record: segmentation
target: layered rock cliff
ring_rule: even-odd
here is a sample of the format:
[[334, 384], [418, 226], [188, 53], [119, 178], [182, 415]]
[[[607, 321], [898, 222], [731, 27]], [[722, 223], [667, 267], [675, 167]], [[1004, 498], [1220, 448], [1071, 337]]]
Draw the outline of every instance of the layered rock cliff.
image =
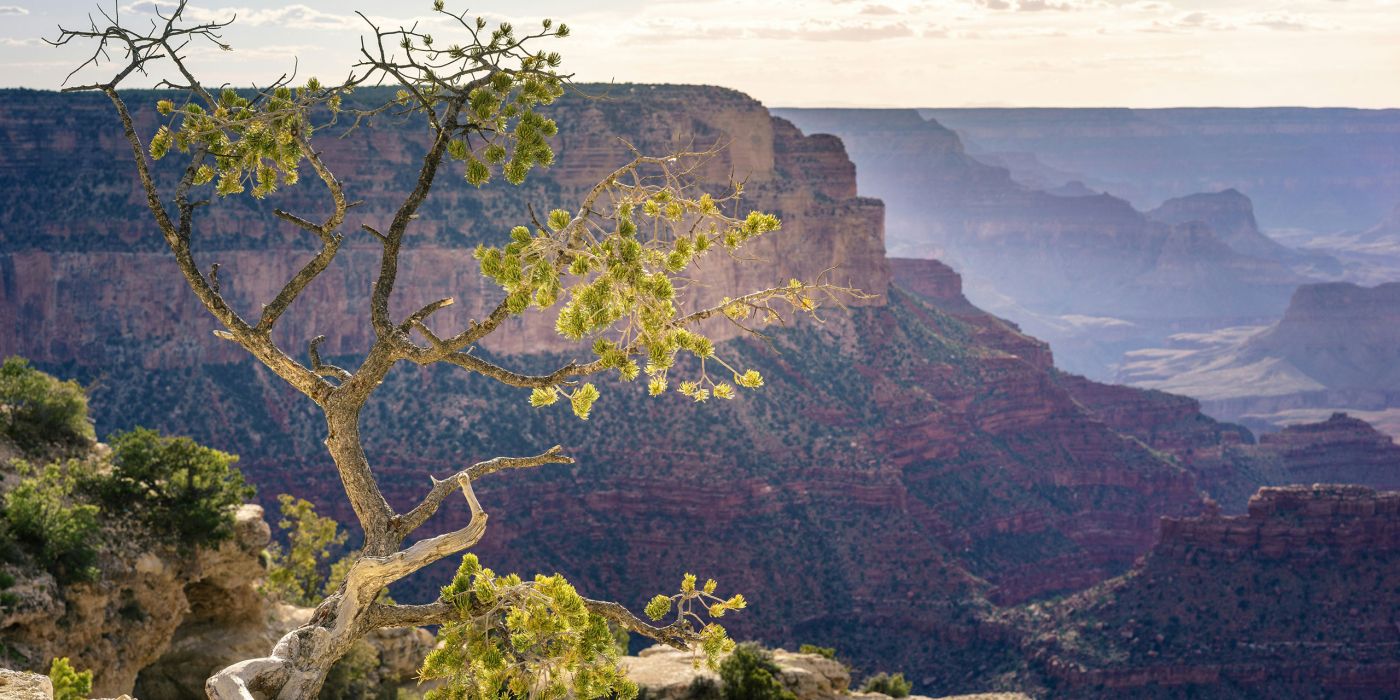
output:
[[1028, 607], [1022, 619], [1039, 630], [1031, 643], [1033, 668], [1056, 697], [1159, 697], [1388, 698], [1400, 684], [1400, 619], [1396, 618], [1395, 587], [1400, 584], [1400, 493], [1342, 486], [1264, 488], [1250, 501], [1248, 515], [1164, 519], [1160, 543], [1128, 574], [1055, 605]]
[[[694, 176], [700, 188], [725, 192], [732, 178], [746, 181], [744, 207], [778, 213], [785, 226], [745, 249], [749, 264], [719, 255], [707, 258], [685, 296], [693, 307], [795, 278], [827, 281], [880, 292], [889, 284], [881, 231], [882, 204], [856, 195], [853, 166], [833, 137], [808, 137], [740, 93], [722, 89], [661, 86], [598, 86], [608, 99], [563, 98], [550, 112], [561, 126], [554, 165], [520, 188], [489, 186], [479, 191], [445, 176], [425, 205], [403, 258], [400, 279], [410, 280], [393, 300], [404, 313], [449, 295], [459, 303], [433, 317], [441, 329], [458, 328], [495, 306], [501, 294], [479, 275], [470, 251], [480, 241], [501, 239], [511, 226], [528, 221], [527, 203], [543, 210], [576, 205], [582, 194], [631, 156], [622, 136], [643, 152], [659, 154], [723, 146]], [[0, 220], [5, 246], [0, 258], [0, 324], [16, 330], [0, 337], [0, 354], [20, 354], [42, 362], [101, 365], [112, 352], [149, 369], [240, 361], [239, 350], [211, 336], [214, 325], [185, 288], [124, 168], [127, 147], [112, 128], [111, 104], [85, 96], [10, 90], [0, 108], [0, 142], [24, 144], [0, 171], [0, 189], [9, 205]], [[311, 254], [306, 233], [237, 198], [221, 203], [196, 225], [195, 246], [202, 266], [218, 263], [228, 298], [237, 308], [251, 310], [270, 300]], [[300, 348], [310, 336], [327, 335], [323, 353], [363, 352], [371, 342], [364, 313], [371, 276], [378, 267], [378, 246], [367, 233], [353, 233], [335, 266], [313, 285], [280, 326], [279, 340]], [[375, 127], [373, 139], [327, 139], [324, 158], [346, 182], [348, 196], [365, 201], [353, 211], [351, 230], [362, 222], [381, 226], [410, 186], [422, 138], [410, 125], [386, 124]], [[486, 348], [509, 353], [571, 350], [553, 331], [553, 318], [529, 313], [522, 325], [486, 341]], [[275, 205], [296, 212], [320, 212], [325, 194], [309, 182], [274, 196]], [[137, 120], [152, 132], [155, 94], [132, 96], [131, 103], [146, 107]], [[737, 332], [727, 323], [712, 329], [721, 339]], [[882, 303], [877, 299], [851, 301], [855, 305]]]
[[250, 648], [264, 649], [277, 639], [264, 618], [264, 602], [255, 587], [265, 572], [260, 556], [270, 534], [259, 506], [247, 506], [237, 514], [234, 537], [213, 549], [182, 550], [176, 545], [157, 545], [136, 531], [105, 536], [98, 567], [102, 574], [97, 581], [59, 585], [49, 573], [8, 567], [17, 582], [11, 590], [19, 599], [0, 614], [0, 636], [4, 641], [8, 663], [45, 671], [49, 659], [68, 656], [77, 668], [96, 669], [93, 691], [98, 697], [131, 693], [144, 669], [160, 662], [175, 644], [201, 623], [219, 628], [219, 639], [190, 656], [178, 675], [195, 677], [193, 687], [181, 687], [179, 692], [142, 693], [142, 698], [188, 698], [211, 672], [243, 657]]

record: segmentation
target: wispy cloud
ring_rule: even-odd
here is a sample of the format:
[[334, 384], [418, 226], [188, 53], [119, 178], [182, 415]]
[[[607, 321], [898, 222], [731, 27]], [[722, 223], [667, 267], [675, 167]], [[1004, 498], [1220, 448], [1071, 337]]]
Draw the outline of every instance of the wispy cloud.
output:
[[0, 16], [13, 15], [29, 15], [29, 10], [20, 6], [6, 5], [4, 6], [0, 6]]

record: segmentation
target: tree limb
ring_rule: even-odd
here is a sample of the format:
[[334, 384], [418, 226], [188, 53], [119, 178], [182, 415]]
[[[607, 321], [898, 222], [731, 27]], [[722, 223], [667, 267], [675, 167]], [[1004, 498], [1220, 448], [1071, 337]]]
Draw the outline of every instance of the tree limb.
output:
[[540, 455], [529, 457], [499, 457], [477, 463], [444, 480], [432, 479], [433, 487], [420, 504], [407, 513], [394, 518], [393, 525], [397, 538], [401, 540], [417, 529], [433, 515], [451, 492], [465, 484], [500, 470], [526, 468], [554, 463], [573, 464], [574, 459], [563, 454], [562, 447], [556, 445]]

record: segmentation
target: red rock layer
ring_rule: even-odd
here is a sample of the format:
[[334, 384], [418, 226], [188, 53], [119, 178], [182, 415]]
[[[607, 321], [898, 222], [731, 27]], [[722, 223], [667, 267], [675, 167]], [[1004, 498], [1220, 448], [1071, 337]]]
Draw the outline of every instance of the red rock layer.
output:
[[1250, 501], [1248, 515], [1163, 519], [1161, 541], [1131, 573], [1053, 607], [1034, 646], [1036, 662], [1051, 678], [1057, 697], [1154, 697], [1385, 698], [1400, 687], [1400, 626], [1396, 617], [1395, 592], [1400, 584], [1400, 492], [1378, 492], [1366, 487], [1317, 485], [1261, 489]]

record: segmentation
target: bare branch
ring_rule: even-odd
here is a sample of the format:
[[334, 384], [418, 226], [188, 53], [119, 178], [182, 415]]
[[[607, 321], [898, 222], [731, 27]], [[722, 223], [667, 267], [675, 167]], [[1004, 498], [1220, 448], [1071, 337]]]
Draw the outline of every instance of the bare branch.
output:
[[477, 463], [444, 480], [432, 479], [433, 487], [421, 503], [407, 513], [394, 519], [393, 527], [398, 538], [402, 539], [417, 529], [435, 513], [445, 498], [464, 483], [474, 481], [499, 470], [526, 468], [554, 463], [573, 464], [574, 459], [563, 454], [562, 447], [557, 445], [539, 455], [519, 458], [499, 457]]
[[585, 598], [584, 603], [591, 612], [614, 622], [628, 631], [639, 634], [682, 651], [690, 651], [692, 643], [698, 640], [698, 636], [687, 622], [679, 620], [665, 627], [657, 627], [649, 624], [633, 614], [623, 606], [615, 602], [594, 600]]
[[313, 371], [322, 376], [331, 376], [343, 381], [350, 379], [352, 375], [349, 371], [334, 365], [323, 363], [318, 350], [320, 344], [326, 340], [325, 335], [319, 335], [311, 340], [308, 345], [308, 352], [311, 362]]

